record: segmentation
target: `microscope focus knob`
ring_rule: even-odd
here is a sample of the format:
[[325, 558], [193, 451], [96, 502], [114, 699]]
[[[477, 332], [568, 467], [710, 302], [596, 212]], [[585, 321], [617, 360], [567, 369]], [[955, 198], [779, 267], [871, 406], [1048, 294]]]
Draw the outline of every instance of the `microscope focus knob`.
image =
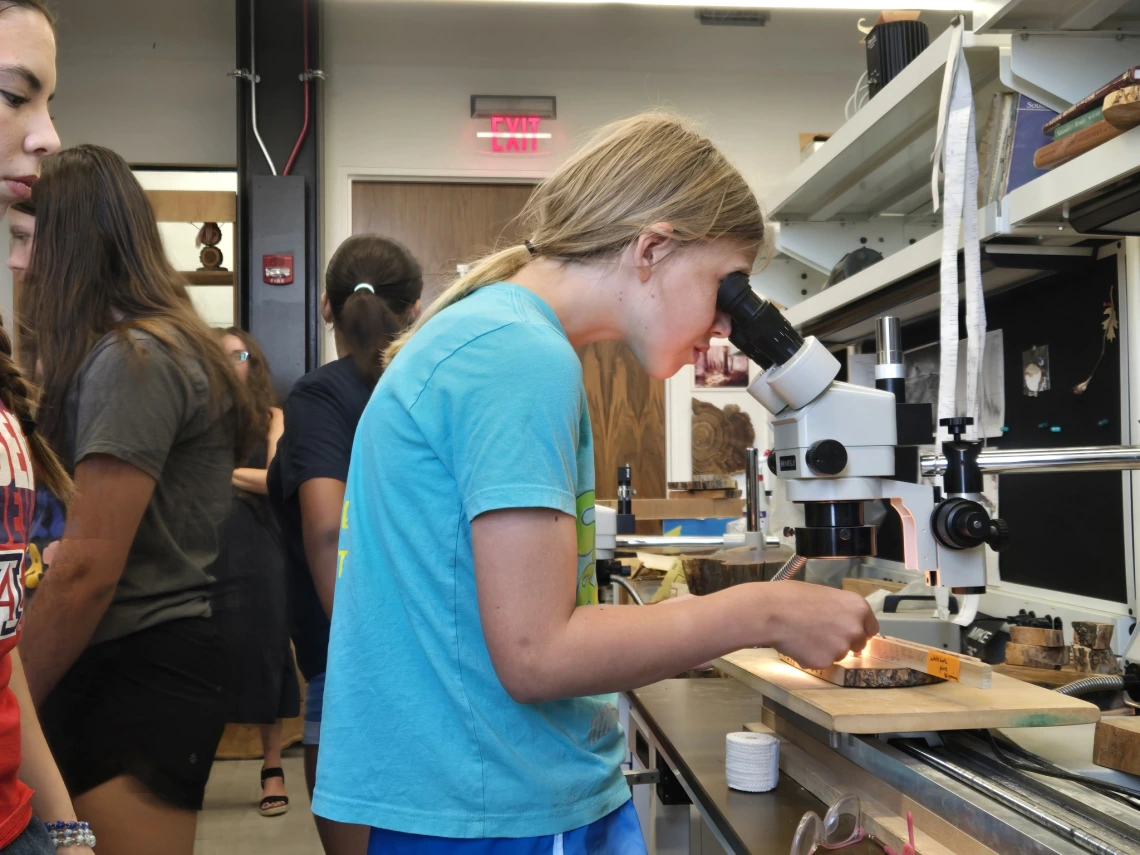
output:
[[994, 519], [990, 521], [989, 533], [986, 540], [987, 545], [996, 552], [1000, 552], [1004, 547], [1008, 545], [1010, 535], [1010, 531], [1008, 523], [1001, 519]]
[[983, 507], [975, 501], [955, 497], [947, 500], [938, 505], [934, 513], [934, 532], [937, 540], [945, 546], [952, 549], [969, 549], [987, 543], [991, 533], [991, 520]]
[[939, 419], [939, 425], [947, 428], [948, 432], [957, 439], [965, 432], [967, 426], [973, 425], [974, 421], [972, 417], [952, 417]]
[[775, 451], [774, 450], [767, 455], [767, 467], [773, 476], [778, 476], [777, 468], [777, 464]]
[[848, 464], [848, 454], [843, 444], [836, 440], [826, 439], [813, 443], [808, 449], [805, 455], [805, 462], [807, 466], [814, 474], [831, 476], [838, 475]]

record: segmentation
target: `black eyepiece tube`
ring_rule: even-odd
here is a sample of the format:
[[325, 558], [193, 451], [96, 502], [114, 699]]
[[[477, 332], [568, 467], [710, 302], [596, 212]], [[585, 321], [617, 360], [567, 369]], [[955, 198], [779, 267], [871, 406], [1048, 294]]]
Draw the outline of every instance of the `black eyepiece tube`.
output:
[[748, 276], [741, 272], [733, 272], [721, 281], [717, 299], [717, 308], [728, 314], [732, 322], [731, 342], [765, 371], [774, 365], [782, 365], [799, 351], [804, 344], [803, 339], [773, 304], [763, 299], [752, 290]]

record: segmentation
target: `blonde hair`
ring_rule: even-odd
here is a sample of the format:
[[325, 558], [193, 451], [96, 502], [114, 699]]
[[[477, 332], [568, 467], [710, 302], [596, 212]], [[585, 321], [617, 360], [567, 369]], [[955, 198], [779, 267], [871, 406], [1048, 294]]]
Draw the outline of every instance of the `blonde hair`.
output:
[[603, 127], [592, 140], [535, 189], [517, 219], [530, 244], [509, 247], [482, 258], [438, 296], [411, 328], [396, 339], [384, 354], [388, 365], [405, 343], [432, 317], [481, 287], [511, 278], [537, 255], [572, 263], [613, 257], [641, 235], [652, 223], [667, 222], [673, 227], [672, 238], [681, 244], [727, 238], [749, 245], [765, 245], [766, 236], [763, 215], [753, 192], [736, 168], [688, 121], [669, 113], [650, 112]]

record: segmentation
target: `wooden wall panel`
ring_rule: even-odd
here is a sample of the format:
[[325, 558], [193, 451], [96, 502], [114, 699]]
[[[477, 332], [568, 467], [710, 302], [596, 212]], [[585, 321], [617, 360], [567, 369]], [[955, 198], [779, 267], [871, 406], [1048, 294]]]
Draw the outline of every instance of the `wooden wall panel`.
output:
[[[518, 233], [513, 221], [533, 189], [526, 185], [495, 185], [452, 183], [355, 182], [353, 186], [353, 233], [373, 232], [395, 238], [408, 247], [420, 262], [425, 274], [425, 305], [455, 277], [456, 264], [473, 260], [500, 243], [520, 243], [526, 236]], [[650, 379], [624, 343], [608, 342], [589, 345], [580, 351], [594, 435], [597, 497], [604, 499], [617, 498], [616, 467], [627, 462], [632, 466], [634, 486], [640, 498], [662, 498], [666, 497], [664, 382]]]
[[602, 342], [587, 346], [580, 351], [595, 443], [596, 495], [601, 499], [617, 498], [617, 467], [628, 462], [632, 469], [633, 486], [639, 498], [664, 498], [666, 494], [666, 478], [664, 382], [650, 378], [623, 342]]
[[527, 236], [518, 234], [513, 219], [524, 205], [532, 190], [530, 185], [497, 185], [449, 183], [354, 182], [353, 187], [353, 233], [373, 232], [394, 238], [404, 244], [420, 262], [424, 273], [425, 289], [423, 298], [425, 306], [456, 277], [456, 264], [471, 261], [499, 246], [522, 242]]

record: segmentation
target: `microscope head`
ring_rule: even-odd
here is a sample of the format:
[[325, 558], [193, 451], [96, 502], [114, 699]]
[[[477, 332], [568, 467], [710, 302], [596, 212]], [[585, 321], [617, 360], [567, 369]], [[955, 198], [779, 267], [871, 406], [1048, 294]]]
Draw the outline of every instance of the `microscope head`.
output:
[[814, 337], [803, 338], [773, 304], [753, 292], [747, 275], [736, 271], [721, 280], [716, 307], [728, 315], [732, 322], [731, 343], [765, 370], [749, 388], [749, 392], [774, 416], [789, 408], [800, 408], [811, 402], [826, 390], [841, 369], [838, 360]]

